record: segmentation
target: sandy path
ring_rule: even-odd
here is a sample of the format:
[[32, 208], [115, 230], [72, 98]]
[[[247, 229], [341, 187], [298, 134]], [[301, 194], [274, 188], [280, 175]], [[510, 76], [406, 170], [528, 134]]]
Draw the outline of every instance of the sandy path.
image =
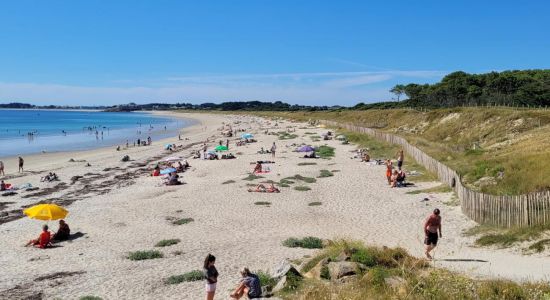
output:
[[[142, 176], [132, 179], [135, 184], [111, 188], [108, 193], [88, 197], [71, 204], [68, 221], [73, 232], [79, 231], [85, 233], [84, 237], [65, 243], [59, 248], [40, 250], [21, 247], [22, 243], [37, 234], [41, 223], [24, 218], [0, 225], [0, 292], [20, 284], [19, 294], [42, 291], [45, 298], [75, 299], [84, 295], [96, 295], [108, 299], [199, 299], [203, 297], [203, 282], [164, 285], [163, 278], [201, 268], [201, 262], [209, 251], [218, 257], [217, 266], [221, 275], [216, 299], [223, 299], [236, 280], [237, 270], [244, 265], [256, 270], [269, 269], [283, 258], [299, 258], [314, 251], [304, 249], [292, 249], [281, 246], [281, 241], [289, 237], [309, 235], [332, 239], [342, 237], [363, 240], [377, 245], [402, 246], [415, 255], [422, 255], [422, 221], [435, 206], [441, 208], [444, 220], [443, 239], [436, 255], [442, 259], [483, 259], [486, 263], [436, 261], [436, 263], [479, 276], [499, 276], [515, 279], [547, 279], [550, 261], [543, 256], [521, 256], [507, 250], [486, 250], [469, 247], [473, 239], [460, 236], [461, 231], [475, 224], [460, 213], [460, 208], [444, 205], [450, 195], [434, 194], [429, 202], [419, 202], [425, 195], [409, 195], [404, 193], [412, 189], [389, 189], [385, 183], [384, 167], [359, 163], [349, 158], [354, 147], [330, 140], [325, 143], [336, 148], [336, 158], [314, 160], [318, 165], [298, 166], [304, 160], [287, 145], [294, 143], [312, 143], [306, 132], [322, 133], [322, 129], [297, 129], [298, 139], [279, 141], [275, 135], [257, 134], [258, 143], [236, 148], [231, 146], [230, 153], [242, 152], [237, 160], [217, 161], [190, 160], [192, 169], [182, 175], [186, 185], [174, 187], [159, 187], [160, 178]], [[303, 192], [284, 187], [281, 194], [248, 193], [245, 178], [252, 169], [250, 162], [271, 157], [255, 153], [261, 146], [268, 148], [274, 140], [279, 150], [272, 172], [265, 175], [265, 179], [277, 180], [297, 174], [316, 177], [321, 169], [338, 170], [333, 177], [317, 179], [317, 183], [307, 184], [312, 190]], [[56, 158], [49, 157], [35, 168], [57, 168], [64, 179], [87, 172], [105, 173], [103, 168], [118, 166], [123, 169], [129, 164], [120, 162], [121, 153], [106, 149], [61, 155]], [[190, 143], [217, 134], [213, 129], [229, 119], [254, 120], [249, 118], [214, 115], [193, 115], [204, 123], [185, 130]], [[135, 262], [124, 258], [129, 251], [154, 249], [157, 241], [177, 237], [183, 241], [176, 245], [158, 249], [165, 254], [165, 258]], [[153, 147], [128, 150], [132, 159], [140, 161], [162, 153], [160, 143]], [[62, 272], [86, 272], [59, 279], [35, 281], [36, 276]], [[171, 225], [166, 217], [192, 217], [194, 222], [179, 226]], [[92, 167], [86, 168], [66, 161], [72, 156], [92, 162]], [[29, 181], [38, 182], [39, 174], [11, 180], [17, 184]], [[33, 200], [21, 199], [18, 195], [2, 201], [16, 201], [9, 207]], [[259, 123], [241, 124], [241, 127], [253, 126], [252, 133], [260, 133]], [[268, 201], [272, 203], [269, 207], [253, 205], [257, 201]], [[322, 201], [322, 206], [307, 206], [312, 201]], [[419, 187], [431, 186], [438, 183], [421, 183]], [[291, 126], [290, 122], [282, 122], [279, 127]], [[221, 184], [228, 180], [235, 180], [233, 184]]]

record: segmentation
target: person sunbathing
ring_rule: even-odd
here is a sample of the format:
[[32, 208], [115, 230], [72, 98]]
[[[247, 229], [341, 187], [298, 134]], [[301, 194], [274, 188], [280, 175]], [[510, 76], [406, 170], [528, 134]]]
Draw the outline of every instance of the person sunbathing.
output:
[[398, 178], [398, 172], [397, 170], [393, 170], [392, 174], [390, 178], [390, 185], [393, 189], [393, 187], [397, 187], [398, 186], [397, 182]]
[[315, 152], [312, 152], [309, 154], [304, 155], [304, 158], [317, 158]]
[[59, 227], [57, 232], [53, 235], [52, 240], [59, 241], [63, 241], [69, 239], [70, 235], [70, 229], [68, 225], [64, 220], [60, 220], [59, 223]]
[[36, 246], [43, 249], [44, 248], [48, 247], [51, 243], [51, 234], [48, 230], [48, 225], [43, 225], [42, 229], [44, 230], [42, 232], [37, 239], [30, 240], [25, 246]]
[[160, 176], [160, 166], [158, 165], [156, 165], [154, 169], [154, 171], [153, 171], [151, 176]]
[[171, 175], [170, 176], [167, 182], [166, 181], [166, 185], [170, 186], [173, 185], [181, 185], [182, 183], [178, 180], [179, 176], [174, 172], [173, 172], [169, 174]]
[[176, 168], [177, 172], [183, 172], [185, 171], [185, 167], [183, 166], [181, 162], [178, 162], [178, 164]]
[[266, 186], [262, 184], [258, 184], [254, 189], [248, 189], [249, 192], [253, 192], [270, 193], [279, 193], [280, 191], [277, 187], [276, 188], [272, 182], [270, 187], [266, 187]]

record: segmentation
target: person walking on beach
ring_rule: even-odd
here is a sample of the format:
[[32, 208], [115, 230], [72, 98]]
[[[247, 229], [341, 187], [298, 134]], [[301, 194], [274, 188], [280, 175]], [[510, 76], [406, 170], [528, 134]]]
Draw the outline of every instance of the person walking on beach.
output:
[[404, 158], [404, 154], [403, 149], [402, 149], [397, 152], [397, 167], [400, 172], [403, 164]]
[[441, 228], [441, 221], [440, 210], [436, 208], [430, 216], [426, 220], [423, 227], [425, 234], [425, 239], [424, 244], [426, 245], [426, 249], [425, 254], [428, 259], [433, 259], [430, 253], [437, 245], [438, 239], [442, 237]]
[[228, 151], [229, 149], [229, 139], [226, 139], [226, 147]]
[[273, 158], [275, 157], [276, 148], [277, 148], [275, 143], [274, 141], [270, 150]]
[[5, 175], [4, 170], [4, 164], [1, 160], [0, 163], [0, 173], [3, 177]]
[[19, 171], [17, 172], [23, 172], [24, 170], [23, 165], [24, 167], [24, 162], [23, 158], [19, 156], [18, 159]]
[[214, 255], [208, 254], [205, 259], [203, 268], [204, 276], [206, 280], [206, 300], [213, 300], [215, 294], [218, 275], [219, 275], [217, 270], [215, 267], [215, 261], [216, 259]]

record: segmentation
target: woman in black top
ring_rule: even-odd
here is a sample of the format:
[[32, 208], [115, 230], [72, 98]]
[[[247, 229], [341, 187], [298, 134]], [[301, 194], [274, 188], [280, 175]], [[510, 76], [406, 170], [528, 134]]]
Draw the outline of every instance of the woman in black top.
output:
[[213, 255], [209, 254], [208, 254], [204, 262], [204, 273], [206, 281], [206, 300], [213, 300], [216, 289], [216, 286], [218, 274], [217, 270], [214, 265], [216, 259]]

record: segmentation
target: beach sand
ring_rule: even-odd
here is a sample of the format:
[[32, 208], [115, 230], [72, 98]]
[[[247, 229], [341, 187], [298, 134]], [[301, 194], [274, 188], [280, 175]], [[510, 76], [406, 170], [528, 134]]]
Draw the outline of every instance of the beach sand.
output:
[[[356, 159], [350, 159], [354, 145], [343, 145], [336, 140], [312, 142], [306, 132], [324, 133], [327, 129], [315, 128], [302, 129], [305, 125], [285, 121], [275, 122], [253, 117], [200, 114], [174, 114], [200, 120], [200, 124], [183, 129], [182, 136], [186, 141], [174, 139], [153, 142], [152, 146], [115, 151], [114, 147], [81, 152], [42, 154], [25, 157], [26, 174], [17, 178], [15, 158], [5, 160], [8, 182], [17, 185], [31, 183], [41, 189], [0, 198], [0, 202], [8, 202], [0, 213], [18, 209], [42, 200], [57, 198], [64, 200], [70, 213], [67, 219], [73, 233], [80, 232], [84, 235], [72, 241], [60, 243], [58, 247], [44, 250], [22, 247], [26, 241], [37, 236], [43, 222], [22, 217], [0, 225], [0, 299], [41, 293], [45, 299], [77, 299], [82, 296], [93, 295], [108, 299], [202, 299], [204, 295], [204, 281], [168, 285], [163, 282], [168, 277], [201, 268], [205, 256], [210, 252], [217, 257], [216, 265], [220, 274], [216, 299], [225, 299], [238, 279], [238, 270], [245, 265], [254, 270], [269, 270], [284, 258], [295, 259], [314, 254], [314, 250], [284, 247], [280, 243], [288, 237], [315, 236], [328, 239], [351, 238], [382, 246], [401, 246], [417, 256], [423, 256], [422, 222], [436, 206], [441, 209], [443, 220], [443, 237], [436, 251], [434, 264], [478, 277], [501, 277], [516, 280], [549, 280], [550, 261], [542, 255], [523, 256], [513, 250], [480, 249], [472, 247], [473, 238], [461, 236], [462, 231], [475, 225], [460, 212], [460, 207], [446, 205], [452, 194], [406, 194], [407, 191], [434, 186], [440, 183], [419, 183], [413, 188], [389, 188], [384, 175], [386, 167], [361, 163]], [[191, 167], [181, 178], [186, 184], [179, 186], [162, 186], [160, 178], [148, 176], [155, 163], [169, 156], [179, 155], [187, 157], [192, 149], [200, 149], [203, 141], [209, 137], [210, 150], [222, 139], [219, 129], [224, 121], [254, 134], [258, 142], [237, 148], [232, 137], [229, 150], [239, 159], [211, 161], [188, 159]], [[321, 169], [338, 170], [333, 177], [318, 178], [316, 183], [291, 185], [308, 185], [312, 190], [302, 191], [282, 187], [279, 194], [249, 193], [247, 184], [280, 179], [298, 174], [316, 178]], [[336, 157], [330, 159], [305, 160], [290, 147], [292, 143], [335, 146]], [[274, 160], [271, 172], [254, 181], [243, 180], [252, 170], [256, 160]], [[126, 258], [130, 251], [155, 249], [162, 251], [164, 258], [139, 261], [132, 261]], [[282, 131], [289, 127], [296, 128], [297, 139], [278, 140], [276, 135], [264, 135], [263, 130]], [[197, 144], [177, 153], [170, 153], [162, 149], [167, 142], [186, 145]], [[38, 180], [49, 171], [56, 172], [62, 181], [43, 184]], [[159, 240], [176, 238], [182, 241], [174, 246], [159, 248], [154, 246]], [[256, 154], [261, 147], [269, 149], [275, 141], [279, 151], [274, 159], [268, 154]], [[193, 222], [183, 225], [171, 225], [174, 218], [194, 218]], [[271, 202], [270, 206], [254, 205], [258, 200]], [[24, 198], [28, 194], [43, 191], [47, 194]], [[121, 156], [130, 155], [131, 161], [122, 163]], [[298, 166], [302, 162], [315, 162], [316, 165]], [[85, 176], [72, 184], [72, 176]], [[51, 221], [51, 229], [57, 230], [57, 222]], [[308, 206], [312, 202], [322, 202], [321, 206]], [[431, 201], [420, 202], [427, 195]], [[471, 262], [472, 258], [488, 262]], [[51, 277], [58, 272], [69, 272]], [[236, 182], [222, 184], [230, 179]]]

